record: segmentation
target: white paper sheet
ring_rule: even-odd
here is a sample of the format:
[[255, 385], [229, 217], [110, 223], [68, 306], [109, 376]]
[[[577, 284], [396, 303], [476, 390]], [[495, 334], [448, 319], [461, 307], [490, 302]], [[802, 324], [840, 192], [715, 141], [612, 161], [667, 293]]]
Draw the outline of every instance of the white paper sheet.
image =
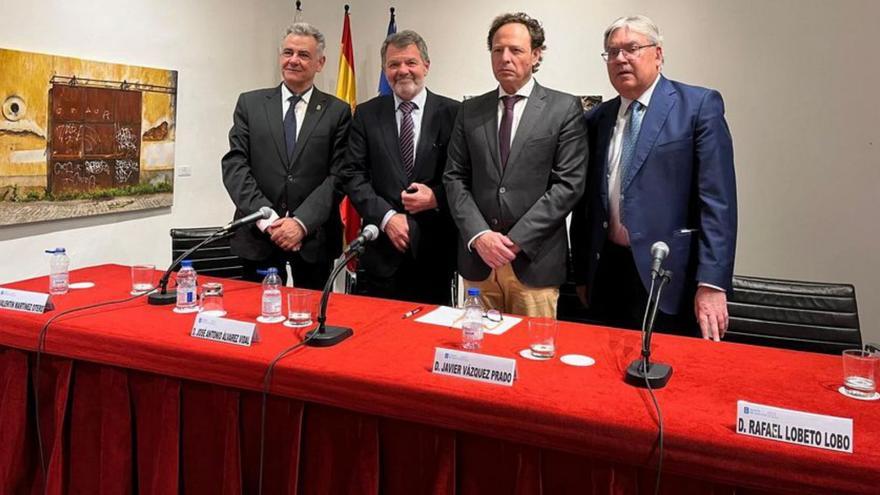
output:
[[[438, 308], [416, 319], [417, 322], [438, 325], [457, 329], [461, 329], [463, 319], [464, 309], [460, 309], [443, 306], [439, 306]], [[522, 321], [522, 318], [504, 314], [501, 322], [493, 322], [484, 318], [484, 334], [501, 335], [517, 324]]]

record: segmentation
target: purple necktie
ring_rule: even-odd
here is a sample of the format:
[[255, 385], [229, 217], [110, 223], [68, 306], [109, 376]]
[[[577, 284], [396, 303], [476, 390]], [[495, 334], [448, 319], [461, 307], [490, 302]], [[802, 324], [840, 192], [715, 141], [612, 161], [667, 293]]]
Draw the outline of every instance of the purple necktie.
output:
[[414, 162], [414, 124], [412, 116], [412, 111], [416, 108], [416, 104], [410, 101], [402, 101], [398, 107], [402, 114], [401, 117], [399, 133], [399, 139], [400, 153], [404, 168], [408, 179], [412, 180], [413, 176]]
[[302, 97], [298, 95], [293, 95], [288, 98], [290, 104], [284, 118], [284, 129], [286, 148], [288, 158], [292, 157], [296, 144], [297, 123], [295, 113], [295, 106]]
[[499, 130], [499, 148], [502, 168], [506, 167], [510, 151], [512, 127], [514, 108], [515, 103], [524, 98], [522, 95], [501, 96], [504, 107], [503, 113]]

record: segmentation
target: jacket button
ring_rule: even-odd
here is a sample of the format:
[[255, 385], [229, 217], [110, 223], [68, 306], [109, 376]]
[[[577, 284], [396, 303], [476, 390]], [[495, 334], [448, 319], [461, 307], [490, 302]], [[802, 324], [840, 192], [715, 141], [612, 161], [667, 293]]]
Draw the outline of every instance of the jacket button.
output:
[[504, 194], [506, 192], [506, 188], [504, 187], [500, 187], [499, 189], [499, 193], [502, 194]]
[[287, 204], [286, 202], [282, 202], [280, 206], [281, 206], [281, 209], [286, 211], [287, 209]]
[[596, 259], [599, 260], [600, 258], [600, 253], [597, 252], [596, 255]]
[[287, 177], [287, 181], [293, 183], [294, 181], [294, 177], [292, 175], [288, 175]]
[[607, 229], [608, 227], [608, 222], [606, 221], [604, 221], [603, 224], [602, 223], [604, 229]]
[[498, 224], [498, 220], [495, 218], [494, 217], [491, 221], [492, 225], [493, 225], [497, 226]]

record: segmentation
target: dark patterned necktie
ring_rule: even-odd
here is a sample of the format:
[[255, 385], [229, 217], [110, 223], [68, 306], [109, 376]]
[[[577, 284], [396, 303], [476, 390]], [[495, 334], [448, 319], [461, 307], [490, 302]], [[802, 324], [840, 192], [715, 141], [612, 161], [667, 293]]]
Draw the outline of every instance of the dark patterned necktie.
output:
[[295, 149], [297, 136], [297, 125], [295, 113], [295, 106], [302, 97], [297, 95], [293, 95], [288, 98], [290, 104], [284, 118], [284, 129], [287, 155], [288, 157], [292, 156]]
[[643, 106], [638, 100], [634, 100], [628, 108], [629, 118], [623, 133], [621, 156], [619, 165], [620, 183], [622, 188], [628, 176], [632, 171], [632, 163], [640, 130], [643, 114], [641, 110]]
[[398, 107], [402, 114], [400, 123], [399, 136], [400, 155], [408, 179], [412, 180], [414, 167], [414, 124], [412, 116], [413, 109], [417, 108], [415, 103], [411, 101], [402, 101]]
[[499, 130], [499, 148], [502, 168], [506, 167], [509, 156], [511, 141], [512, 128], [514, 109], [515, 104], [524, 97], [520, 95], [501, 96], [504, 107], [503, 113]]

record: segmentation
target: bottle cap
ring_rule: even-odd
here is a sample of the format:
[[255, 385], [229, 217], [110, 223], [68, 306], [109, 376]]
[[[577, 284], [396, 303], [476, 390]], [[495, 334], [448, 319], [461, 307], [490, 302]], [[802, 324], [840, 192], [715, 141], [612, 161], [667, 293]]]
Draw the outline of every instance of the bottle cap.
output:
[[66, 253], [66, 249], [62, 247], [57, 247], [51, 250], [45, 250], [45, 253], [50, 254], [64, 254]]
[[480, 294], [480, 289], [478, 288], [469, 288], [467, 292], [467, 295], [470, 296], [479, 296]]
[[269, 267], [266, 271], [267, 275], [276, 274], [277, 276], [278, 272], [278, 269], [275, 267]]
[[188, 259], [186, 259], [181, 261], [181, 267], [192, 267], [192, 261]]

